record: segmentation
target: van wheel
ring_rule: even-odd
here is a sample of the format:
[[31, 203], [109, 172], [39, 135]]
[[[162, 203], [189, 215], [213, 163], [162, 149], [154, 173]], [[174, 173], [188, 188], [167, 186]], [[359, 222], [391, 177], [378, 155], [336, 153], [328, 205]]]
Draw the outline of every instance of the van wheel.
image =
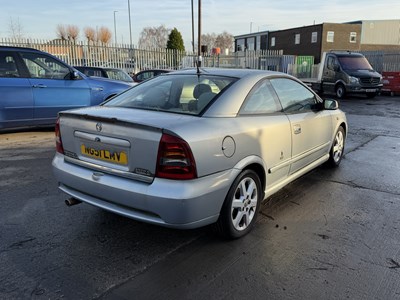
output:
[[215, 226], [216, 231], [227, 238], [234, 239], [244, 236], [251, 230], [255, 223], [262, 199], [262, 186], [258, 176], [253, 170], [244, 170], [234, 181], [226, 197], [220, 213], [220, 216]]
[[344, 85], [342, 84], [338, 84], [336, 87], [335, 94], [336, 92], [336, 97], [339, 99], [343, 99], [345, 95], [346, 91]]

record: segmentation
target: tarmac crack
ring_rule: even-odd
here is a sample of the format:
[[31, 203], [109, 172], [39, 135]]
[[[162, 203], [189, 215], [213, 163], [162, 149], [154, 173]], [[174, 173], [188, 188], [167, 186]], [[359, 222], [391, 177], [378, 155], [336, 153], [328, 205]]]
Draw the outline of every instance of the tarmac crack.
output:
[[344, 157], [348, 154], [356, 151], [363, 147], [367, 144], [374, 140], [375, 139], [381, 135], [373, 135], [372, 137], [363, 143], [359, 145], [353, 149], [348, 151], [348, 152], [345, 153]]
[[366, 187], [361, 185], [359, 185], [351, 181], [345, 182], [343, 182], [335, 180], [325, 180], [323, 181], [328, 182], [335, 183], [345, 185], [353, 188], [357, 188], [371, 191], [384, 193], [395, 196], [400, 196], [400, 193], [396, 193], [384, 190], [375, 189]]

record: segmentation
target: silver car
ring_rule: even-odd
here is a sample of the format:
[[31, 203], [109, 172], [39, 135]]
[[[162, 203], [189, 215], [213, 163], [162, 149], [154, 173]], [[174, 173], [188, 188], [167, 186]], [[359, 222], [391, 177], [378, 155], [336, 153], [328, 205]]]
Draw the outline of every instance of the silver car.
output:
[[85, 202], [109, 211], [140, 221], [175, 228], [188, 229], [215, 223], [216, 230], [229, 238], [237, 238], [249, 232], [254, 224], [262, 201], [295, 179], [326, 162], [332, 166], [338, 166], [342, 158], [347, 130], [346, 118], [335, 100], [323, 100], [297, 79], [282, 73], [255, 70], [209, 69], [192, 69], [165, 74], [140, 84], [99, 106], [60, 112], [56, 128], [56, 152], [53, 162], [54, 173], [59, 183], [59, 188], [71, 197], [65, 202], [70, 205]]

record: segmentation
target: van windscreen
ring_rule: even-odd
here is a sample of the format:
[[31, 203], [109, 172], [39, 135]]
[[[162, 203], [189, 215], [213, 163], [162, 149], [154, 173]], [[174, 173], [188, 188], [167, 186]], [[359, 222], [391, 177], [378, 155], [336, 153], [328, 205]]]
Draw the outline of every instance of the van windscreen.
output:
[[362, 56], [340, 56], [342, 57], [338, 57], [338, 59], [341, 65], [344, 70], [373, 70], [373, 69], [366, 58]]

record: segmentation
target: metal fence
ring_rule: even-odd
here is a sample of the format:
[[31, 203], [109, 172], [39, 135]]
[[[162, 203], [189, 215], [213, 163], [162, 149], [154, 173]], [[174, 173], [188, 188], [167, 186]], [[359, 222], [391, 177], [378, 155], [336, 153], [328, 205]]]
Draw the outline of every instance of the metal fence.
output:
[[[194, 53], [167, 49], [147, 49], [132, 47], [128, 45], [118, 44], [118, 45], [87, 42], [73, 42], [65, 40], [52, 40], [52, 41], [28, 39], [20, 40], [1, 38], [0, 45], [7, 46], [12, 46], [33, 48], [50, 53], [61, 59], [70, 65], [77, 66], [97, 66], [121, 68], [133, 73], [146, 69], [179, 69], [189, 67], [193, 67], [196, 59]], [[261, 69], [276, 70], [281, 71], [286, 68], [282, 64], [282, 51], [270, 50], [272, 51], [246, 51], [229, 54], [214, 55], [210, 53], [203, 53], [202, 66], [207, 67], [242, 68]]]
[[115, 45], [87, 42], [73, 42], [65, 40], [54, 40], [50, 41], [42, 40], [34, 40], [30, 39], [22, 40], [6, 39], [4, 38], [0, 40], [0, 45], [7, 46], [27, 47], [36, 49], [47, 52], [61, 59], [70, 65], [75, 66], [93, 66], [112, 67], [124, 69], [128, 72], [133, 73], [145, 69], [155, 68], [174, 69], [180, 68], [180, 59], [188, 54], [181, 51], [166, 49], [140, 49], [121, 44]]
[[400, 71], [400, 51], [394, 52], [372, 51], [362, 51], [361, 53], [366, 57], [372, 66], [376, 71], [380, 73], [385, 72], [395, 72]]
[[[167, 49], [142, 49], [123, 44], [118, 45], [89, 42], [73, 42], [65, 40], [55, 40], [15, 39], [1, 38], [0, 45], [26, 47], [38, 49], [53, 54], [72, 66], [97, 66], [121, 68], [130, 73], [135, 73], [141, 70], [154, 68], [167, 69], [179, 69], [194, 66], [195, 58], [194, 53]], [[261, 69], [285, 72], [300, 78], [316, 77], [318, 65], [313, 65], [313, 57], [307, 57], [284, 55], [282, 50], [259, 50], [255, 51], [240, 51], [227, 55], [223, 54], [217, 55], [207, 53], [203, 54], [202, 67], [240, 68]], [[375, 51], [373, 52], [362, 52], [377, 72], [392, 71], [400, 71], [400, 52], [387, 52]]]

